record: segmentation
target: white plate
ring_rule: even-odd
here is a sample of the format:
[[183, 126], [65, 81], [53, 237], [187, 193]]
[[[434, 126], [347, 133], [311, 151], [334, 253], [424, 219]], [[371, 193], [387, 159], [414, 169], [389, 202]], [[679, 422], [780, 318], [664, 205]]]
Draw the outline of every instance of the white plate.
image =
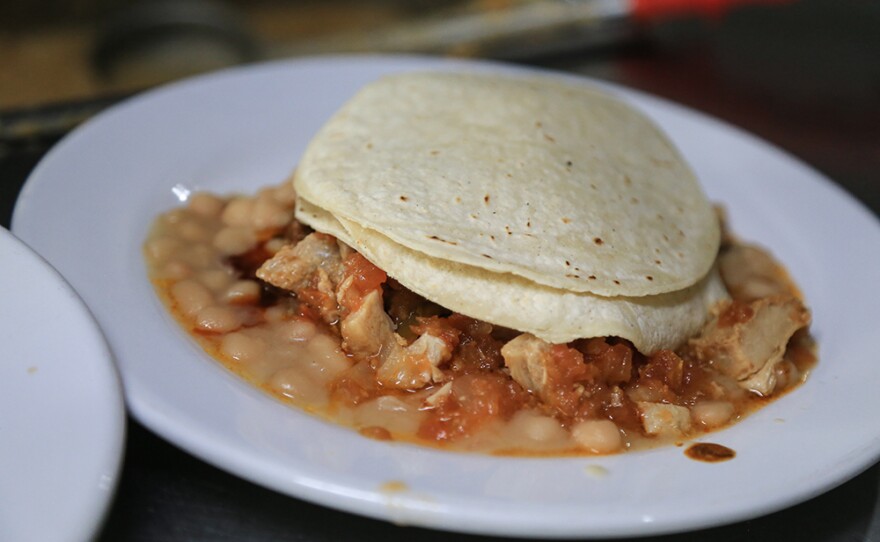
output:
[[0, 396], [0, 540], [31, 541], [87, 540], [94, 534], [112, 497], [123, 449], [124, 415], [121, 387], [106, 345], [94, 320], [80, 299], [52, 268], [5, 229], [0, 228]]
[[91, 306], [117, 357], [132, 413], [155, 432], [212, 464], [282, 492], [332, 507], [402, 523], [469, 532], [546, 536], [617, 536], [686, 530], [749, 518], [797, 503], [839, 484], [874, 463], [880, 451], [880, 428], [863, 414], [880, 410], [880, 370], [876, 347], [880, 226], [866, 210], [814, 171], [776, 149], [722, 123], [668, 102], [605, 84], [661, 123], [694, 165], [711, 197], [728, 205], [736, 233], [765, 243], [790, 267], [813, 307], [821, 361], [807, 385], [743, 422], [708, 439], [734, 448], [736, 459], [711, 465], [690, 460], [676, 447], [604, 458], [522, 459], [453, 454], [412, 446], [374, 441], [293, 410], [247, 386], [208, 357], [175, 326], [153, 294], [141, 258], [141, 244], [155, 215], [180, 203], [176, 195], [187, 190], [248, 191], [286, 178], [313, 133], [358, 87], [384, 73], [418, 69], [512, 70], [496, 65], [405, 57], [340, 57], [267, 64], [227, 71], [176, 84], [139, 96], [99, 116], [58, 144], [30, 177], [15, 212], [13, 229], [60, 269]]

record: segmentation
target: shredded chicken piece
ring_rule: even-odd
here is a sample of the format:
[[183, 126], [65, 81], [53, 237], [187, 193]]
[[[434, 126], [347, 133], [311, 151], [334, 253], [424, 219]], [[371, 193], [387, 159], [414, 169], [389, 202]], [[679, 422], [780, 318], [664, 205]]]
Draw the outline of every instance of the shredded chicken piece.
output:
[[424, 405], [428, 407], [435, 407], [437, 406], [451, 396], [452, 388], [452, 381], [447, 381], [429, 396], [424, 400]]
[[649, 435], [658, 436], [681, 436], [690, 431], [691, 427], [690, 411], [686, 407], [670, 404], [641, 401], [637, 403], [644, 431]]
[[[374, 290], [364, 297], [359, 308], [340, 321], [340, 329], [343, 339], [343, 348], [348, 352], [360, 357], [376, 359], [376, 377], [378, 382], [389, 387], [407, 389], [417, 389], [423, 387], [429, 383], [442, 381], [443, 375], [439, 368], [441, 364], [451, 358], [453, 348], [447, 342], [428, 333], [422, 335], [407, 347], [404, 340], [395, 332], [393, 322], [384, 310], [381, 290]], [[348, 289], [345, 280], [339, 290]]]
[[759, 299], [750, 303], [736, 302], [726, 303], [707, 325], [699, 337], [689, 341], [696, 355], [700, 360], [711, 364], [722, 373], [737, 380], [741, 387], [765, 395], [773, 392], [777, 379], [775, 367], [782, 359], [788, 342], [794, 333], [810, 323], [810, 313], [798, 299], [784, 296]]
[[766, 251], [754, 246], [746, 245], [732, 245], [719, 254], [719, 268], [726, 286], [734, 299], [746, 301], [751, 301], [767, 297], [786, 295], [800, 299], [802, 296], [784, 268]]
[[[339, 321], [340, 314], [336, 296], [336, 288], [344, 272], [339, 244], [333, 237], [319, 233], [311, 233], [295, 244], [285, 245], [271, 258], [263, 263], [256, 273], [257, 277], [272, 285], [293, 292], [318, 311], [322, 319], [329, 324], [334, 324]], [[304, 289], [313, 289], [308, 293]]]
[[509, 341], [502, 347], [501, 352], [505, 365], [509, 368], [511, 377], [524, 388], [540, 397], [545, 393], [548, 380], [548, 367], [551, 357], [550, 350], [551, 344], [531, 334], [524, 333]]
[[342, 278], [343, 269], [339, 246], [335, 238], [321, 233], [311, 233], [298, 243], [284, 246], [271, 258], [265, 262], [256, 272], [257, 277], [277, 287], [295, 292], [307, 286], [316, 272], [321, 271], [334, 287]]

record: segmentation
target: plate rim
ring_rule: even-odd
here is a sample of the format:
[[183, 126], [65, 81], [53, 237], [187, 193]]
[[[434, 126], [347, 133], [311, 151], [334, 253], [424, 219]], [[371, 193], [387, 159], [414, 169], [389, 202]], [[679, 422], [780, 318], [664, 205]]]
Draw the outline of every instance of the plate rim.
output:
[[[83, 344], [88, 345], [87, 356], [77, 356], [73, 359], [97, 372], [102, 382], [98, 383], [83, 378], [73, 385], [78, 392], [89, 392], [92, 397], [98, 397], [104, 410], [102, 420], [82, 420], [89, 425], [100, 423], [103, 440], [95, 445], [94, 450], [81, 461], [83, 467], [88, 467], [95, 479], [93, 485], [77, 501], [77, 507], [81, 512], [75, 524], [62, 524], [54, 531], [58, 538], [91, 539], [99, 533], [110, 510], [119, 486], [125, 449], [127, 430], [126, 414], [121, 378], [108, 345], [96, 320], [84, 301], [60, 273], [43, 257], [11, 231], [0, 226], [0, 252], [13, 258], [12, 262], [29, 267], [42, 275], [41, 279], [47, 279], [47, 290], [51, 299], [62, 307], [61, 311], [75, 318], [77, 327], [81, 328]], [[38, 367], [57, 364], [59, 360], [50, 357], [48, 361], [42, 357]], [[57, 384], [40, 384], [40, 388]], [[44, 401], [42, 395], [33, 400]]]

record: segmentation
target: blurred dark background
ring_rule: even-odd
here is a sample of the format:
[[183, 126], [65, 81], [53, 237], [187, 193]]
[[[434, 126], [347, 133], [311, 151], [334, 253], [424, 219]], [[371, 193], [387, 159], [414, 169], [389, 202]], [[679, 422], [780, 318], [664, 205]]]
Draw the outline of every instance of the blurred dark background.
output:
[[716, 115], [779, 144], [841, 182], [873, 206], [872, 186], [877, 184], [880, 167], [880, 0], [370, 0], [261, 0], [38, 0], [29, 2], [0, 2], [0, 154], [9, 142], [66, 132], [73, 124], [116, 99], [176, 78], [243, 63], [310, 54], [356, 51], [411, 52], [504, 59], [584, 74], [647, 90]]

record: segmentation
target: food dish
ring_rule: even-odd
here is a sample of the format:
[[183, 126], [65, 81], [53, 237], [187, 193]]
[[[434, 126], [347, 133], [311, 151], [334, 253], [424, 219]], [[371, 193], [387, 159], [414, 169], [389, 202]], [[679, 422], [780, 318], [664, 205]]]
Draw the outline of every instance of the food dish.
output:
[[[877, 293], [865, 289], [879, 263], [877, 253], [839, 247], [877, 246], [880, 234], [875, 218], [821, 176], [777, 150], [737, 130], [667, 102], [615, 87], [607, 87], [633, 100], [667, 131], [700, 177], [710, 197], [726, 202], [734, 230], [745, 238], [760, 239], [793, 271], [814, 311], [822, 364], [797, 393], [764, 409], [744, 423], [711, 437], [738, 452], [735, 460], [709, 465], [691, 461], [677, 447], [609, 458], [537, 460], [460, 455], [371, 441], [284, 408], [222, 371], [186, 339], [156, 301], [144, 274], [139, 244], [155, 214], [177, 202], [175, 193], [196, 189], [228, 192], [284, 179], [315, 130], [358, 86], [384, 73], [430, 68], [510, 70], [497, 65], [410, 58], [346, 58], [342, 57], [264, 65], [201, 78], [148, 93], [102, 115], [59, 144], [36, 169], [21, 195], [12, 228], [56, 264], [92, 307], [117, 357], [133, 414], [158, 433], [205, 460], [268, 487], [329, 506], [403, 523], [473, 532], [543, 536], [601, 536], [671, 532], [745, 519], [798, 502], [844, 481], [876, 461], [880, 447], [880, 431], [847, 425], [851, 413], [879, 407], [871, 383], [879, 376], [869, 340]], [[830, 229], [814, 220], [817, 207], [839, 227]], [[797, 454], [797, 464], [784, 458]]]
[[[5, 229], [0, 228], [0, 343], [0, 465], [0, 540], [85, 540], [94, 536], [114, 491], [124, 443], [124, 409], [120, 385], [109, 352], [97, 326], [80, 299], [53, 269]], [[47, 330], [53, 337], [46, 339]]]
[[[144, 247], [145, 265], [160, 298], [184, 330], [218, 362], [280, 400], [379, 440], [418, 443], [451, 450], [512, 455], [608, 454], [691, 440], [736, 421], [801, 383], [815, 363], [807, 309], [786, 271], [764, 250], [741, 243], [729, 233], [675, 148], [645, 116], [604, 92], [562, 83], [557, 78], [422, 72], [383, 77], [358, 91], [314, 136], [290, 179], [252, 194], [222, 195], [199, 191], [157, 218]], [[664, 291], [642, 297], [646, 282]]]

